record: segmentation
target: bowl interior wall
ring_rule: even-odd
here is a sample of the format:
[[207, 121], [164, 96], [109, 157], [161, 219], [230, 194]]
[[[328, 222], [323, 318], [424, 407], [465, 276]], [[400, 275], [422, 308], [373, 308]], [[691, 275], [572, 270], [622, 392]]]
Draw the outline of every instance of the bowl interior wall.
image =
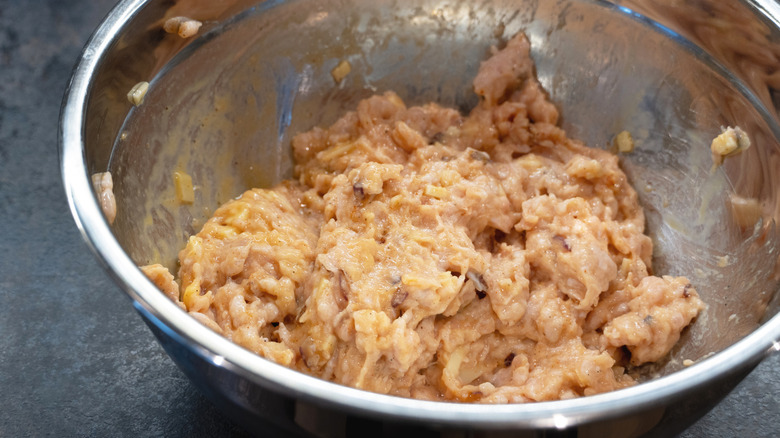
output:
[[[137, 264], [162, 263], [175, 271], [177, 253], [219, 205], [251, 187], [267, 187], [292, 176], [291, 138], [295, 133], [331, 123], [367, 96], [393, 89], [411, 106], [432, 101], [467, 112], [477, 102], [470, 83], [490, 49], [522, 30], [530, 37], [539, 80], [560, 109], [567, 134], [593, 147], [608, 148], [615, 134], [627, 129], [638, 144], [633, 153], [621, 155], [621, 164], [638, 193], [647, 215], [647, 231], [655, 242], [654, 273], [688, 276], [709, 306], [664, 363], [647, 373], [665, 374], [682, 367], [683, 359], [698, 359], [729, 346], [756, 328], [762, 319], [777, 313], [777, 305], [767, 307], [776, 289], [778, 186], [775, 182], [779, 161], [778, 127], [742, 85], [692, 45], [638, 17], [605, 3], [589, 1], [427, 1], [414, 2], [337, 0], [297, 2], [227, 2], [217, 11], [189, 10], [213, 18], [193, 42], [160, 32], [159, 24], [177, 11], [146, 8], [138, 16], [161, 16], [124, 39], [124, 53], [147, 53], [121, 77], [102, 81], [91, 99], [92, 122], [87, 128], [90, 169], [112, 171], [119, 210], [113, 232]], [[737, 125], [748, 131], [754, 146], [713, 171], [709, 145], [722, 127]], [[130, 110], [115, 140], [94, 133], [100, 125], [117, 125], [117, 113], [101, 112], [101, 102], [125, 99], [122, 93], [140, 79], [152, 82], [143, 104]], [[762, 215], [753, 225], [737, 221], [730, 200], [733, 195], [758, 201]], [[197, 190], [193, 204], [177, 204], [172, 175], [177, 169], [191, 175]], [[351, 64], [351, 73], [338, 85], [329, 72], [344, 59]], [[173, 59], [160, 65], [165, 53], [178, 53]]]

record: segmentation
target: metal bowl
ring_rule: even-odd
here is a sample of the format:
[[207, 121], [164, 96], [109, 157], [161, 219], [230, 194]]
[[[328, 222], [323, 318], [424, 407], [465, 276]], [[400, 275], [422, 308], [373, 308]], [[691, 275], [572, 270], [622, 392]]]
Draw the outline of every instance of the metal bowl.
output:
[[[617, 4], [596, 0], [515, 0], [451, 1], [269, 0], [181, 1], [124, 0], [109, 14], [88, 43], [75, 70], [62, 107], [60, 137], [63, 180], [73, 215], [87, 242], [182, 370], [232, 418], [253, 431], [275, 431], [288, 435], [334, 436], [418, 432], [447, 436], [487, 433], [538, 436], [561, 431], [579, 436], [635, 436], [648, 433], [666, 437], [693, 422], [729, 392], [763, 358], [780, 348], [780, 321], [778, 295], [780, 136], [777, 85], [780, 7], [770, 0], [685, 2], [629, 0]], [[530, 37], [539, 79], [561, 110], [567, 133], [594, 147], [605, 147], [622, 129], [633, 133], [638, 148], [620, 159], [646, 210], [648, 232], [655, 241], [655, 273], [688, 275], [708, 306], [665, 361], [644, 370], [645, 382], [627, 389], [573, 400], [509, 405], [484, 405], [428, 402], [371, 393], [326, 382], [277, 365], [231, 343], [192, 319], [154, 287], [136, 266], [158, 261], [175, 270], [177, 252], [218, 205], [254, 186], [267, 186], [291, 174], [290, 135], [331, 121], [373, 93], [393, 89], [411, 105], [434, 101], [466, 111], [476, 103], [469, 84], [490, 49], [521, 29]], [[724, 127], [737, 125], [749, 133], [753, 146], [714, 170], [708, 144]], [[113, 173], [118, 212], [113, 226], [103, 218], [89, 176], [109, 170]], [[183, 39], [163, 32], [162, 23], [172, 16], [189, 16], [205, 23], [196, 38]], [[193, 205], [176, 204], [171, 173], [175, 170], [187, 170], [198, 187]], [[140, 80], [151, 84], [143, 104], [133, 108], [125, 94]], [[329, 71], [344, 59], [353, 71], [337, 86]], [[739, 202], [753, 206], [746, 213]]]

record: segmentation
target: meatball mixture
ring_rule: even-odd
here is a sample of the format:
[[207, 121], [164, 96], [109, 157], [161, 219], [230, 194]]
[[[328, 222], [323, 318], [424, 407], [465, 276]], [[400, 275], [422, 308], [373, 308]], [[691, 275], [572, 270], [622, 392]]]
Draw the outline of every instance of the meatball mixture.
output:
[[528, 40], [520, 33], [483, 63], [473, 84], [481, 103], [467, 116], [434, 103], [410, 108], [392, 91], [366, 99], [326, 130], [318, 127], [293, 138], [297, 178], [270, 189], [254, 189], [220, 207], [180, 254], [179, 283], [159, 265], [144, 268], [151, 279], [193, 316], [229, 339], [273, 361], [323, 379], [371, 391], [418, 399], [490, 403], [515, 403], [573, 398], [622, 388], [636, 383], [626, 368], [663, 358], [704, 306], [687, 278], [651, 276], [652, 241], [644, 234], [644, 214], [616, 156], [568, 138], [557, 125], [558, 112], [536, 80]]

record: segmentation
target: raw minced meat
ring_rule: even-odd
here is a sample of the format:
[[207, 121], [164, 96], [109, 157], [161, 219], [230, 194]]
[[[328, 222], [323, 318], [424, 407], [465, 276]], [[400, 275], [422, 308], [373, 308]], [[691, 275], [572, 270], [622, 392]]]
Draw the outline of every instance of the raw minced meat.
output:
[[535, 78], [527, 39], [520, 33], [483, 63], [473, 85], [481, 100], [468, 116], [434, 104], [408, 108], [392, 91], [365, 100], [327, 129], [315, 128], [293, 138], [296, 178], [271, 189], [254, 189], [220, 207], [180, 254], [179, 286], [157, 266], [146, 268], [158, 285], [201, 321], [231, 340], [273, 361], [327, 380], [376, 392], [423, 399], [499, 403], [564, 399], [608, 391], [636, 383], [625, 368], [663, 358], [704, 305], [687, 279], [651, 276], [652, 243], [644, 232], [644, 214], [614, 155], [569, 139], [557, 125], [558, 113]]

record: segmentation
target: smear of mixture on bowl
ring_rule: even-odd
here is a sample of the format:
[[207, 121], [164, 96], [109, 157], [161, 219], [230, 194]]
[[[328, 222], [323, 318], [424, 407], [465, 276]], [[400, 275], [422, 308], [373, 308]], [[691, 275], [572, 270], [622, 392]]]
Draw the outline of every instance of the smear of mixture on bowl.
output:
[[704, 305], [686, 277], [651, 276], [652, 241], [643, 233], [645, 220], [636, 195], [613, 154], [584, 146], [557, 127], [558, 113], [535, 78], [528, 40], [520, 33], [483, 63], [472, 84], [481, 101], [468, 116], [434, 103], [410, 108], [392, 91], [366, 99], [330, 127], [298, 134], [293, 140], [296, 178], [271, 189], [253, 189], [220, 207], [180, 254], [179, 284], [160, 264], [143, 270], [168, 295], [201, 322], [231, 340], [275, 362], [327, 380], [375, 392], [422, 399], [490, 403], [512, 403], [573, 398], [618, 389], [636, 383], [629, 367], [663, 359]]

